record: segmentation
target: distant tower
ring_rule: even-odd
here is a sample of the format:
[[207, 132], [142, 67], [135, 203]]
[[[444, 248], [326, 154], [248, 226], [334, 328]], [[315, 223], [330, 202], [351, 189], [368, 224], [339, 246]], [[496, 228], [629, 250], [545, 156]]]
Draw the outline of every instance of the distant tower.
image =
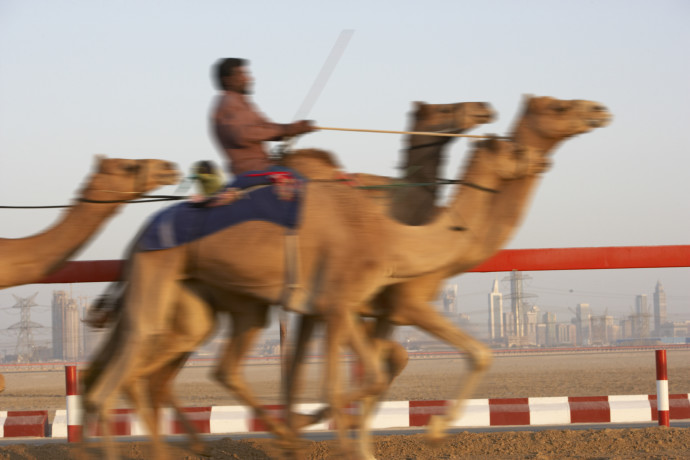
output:
[[81, 348], [81, 325], [78, 305], [70, 295], [65, 291], [54, 291], [52, 304], [53, 352], [54, 359], [69, 361], [75, 361], [79, 359]]
[[655, 335], [660, 336], [662, 326], [666, 323], [667, 317], [667, 310], [666, 295], [663, 286], [659, 280], [656, 285], [655, 291], [653, 295], [654, 309], [654, 317]]
[[523, 337], [527, 334], [525, 325], [526, 321], [526, 305], [525, 298], [536, 297], [534, 294], [528, 294], [524, 292], [523, 285], [523, 281], [531, 279], [530, 275], [526, 275], [519, 271], [513, 270], [509, 278], [502, 280], [505, 281], [510, 280], [510, 288], [511, 292], [508, 296], [511, 301], [511, 310], [510, 315], [506, 315], [511, 319], [511, 324], [506, 324], [505, 328], [511, 332], [509, 333], [517, 338]]
[[649, 337], [650, 329], [649, 319], [650, 317], [647, 300], [647, 295], [643, 294], [636, 296], [636, 305], [635, 312], [637, 317], [637, 321], [638, 329], [636, 332], [637, 337], [641, 338], [645, 338]]
[[20, 298], [13, 294], [18, 303], [12, 307], [20, 309], [20, 322], [11, 325], [8, 329], [19, 331], [17, 339], [16, 352], [18, 362], [26, 362], [33, 361], [34, 357], [35, 345], [33, 339], [33, 328], [42, 328], [43, 326], [35, 322], [31, 321], [30, 308], [38, 305], [33, 301], [38, 294], [38, 291], [34, 295], [28, 298]]
[[489, 339], [493, 341], [504, 337], [503, 314], [503, 307], [502, 303], [503, 297], [499, 291], [498, 280], [494, 280], [492, 290], [488, 297], [489, 316], [488, 321]]
[[458, 287], [457, 284], [450, 284], [445, 287], [443, 291], [443, 296], [442, 300], [443, 306], [443, 312], [451, 314], [457, 314], [456, 304], [457, 292]]
[[582, 303], [577, 305], [576, 312], [577, 323], [576, 321], [577, 344], [581, 346], [586, 346], [591, 345], [591, 309], [589, 304]]

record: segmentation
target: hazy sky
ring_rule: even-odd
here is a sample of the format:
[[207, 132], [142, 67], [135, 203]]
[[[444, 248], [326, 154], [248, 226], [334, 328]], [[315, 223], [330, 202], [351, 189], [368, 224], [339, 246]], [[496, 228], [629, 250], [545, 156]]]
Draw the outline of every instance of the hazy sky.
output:
[[[395, 130], [405, 128], [411, 100], [434, 102], [488, 101], [500, 113], [497, 122], [475, 129], [475, 133], [507, 133], [524, 94], [596, 100], [608, 106], [615, 118], [610, 126], [568, 141], [560, 147], [510, 248], [688, 244], [690, 229], [690, 159], [690, 61], [688, 57], [690, 5], [686, 0], [508, 1], [261, 1], [105, 1], [0, 0], [0, 199], [2, 205], [67, 204], [89, 172], [94, 154], [132, 158], [162, 158], [177, 162], [186, 172], [196, 159], [220, 159], [208, 134], [208, 115], [214, 92], [209, 76], [210, 67], [219, 57], [249, 57], [256, 82], [255, 102], [274, 121], [287, 122], [294, 117], [342, 29], [354, 29], [354, 37], [309, 116], [323, 126]], [[651, 294], [658, 279], [665, 285], [671, 316], [690, 318], [690, 269], [662, 269], [573, 272], [534, 272], [528, 290], [539, 296], [534, 302], [558, 313], [560, 322], [569, 318], [568, 308], [580, 302], [590, 302], [595, 313], [626, 314], [636, 294]], [[297, 147], [320, 147], [336, 152], [348, 170], [394, 175], [402, 140], [398, 135], [319, 132], [301, 138]], [[128, 205], [79, 256], [83, 260], [120, 258], [125, 245], [158, 204]], [[60, 212], [51, 210], [0, 210], [0, 237], [25, 237], [50, 225]], [[461, 308], [481, 320], [492, 279], [504, 279], [506, 273], [460, 277]], [[25, 297], [39, 291], [38, 304], [49, 305], [52, 291], [65, 285], [34, 285], [0, 291], [0, 309], [14, 305], [12, 293]], [[465, 140], [455, 142], [446, 176], [454, 175], [468, 146]], [[19, 320], [18, 311], [0, 311], [0, 328]], [[95, 295], [103, 286], [80, 285], [73, 290]], [[34, 314], [41, 322], [50, 323], [45, 307]], [[15, 340], [5, 332], [0, 342]], [[173, 186], [160, 191], [174, 193]]]

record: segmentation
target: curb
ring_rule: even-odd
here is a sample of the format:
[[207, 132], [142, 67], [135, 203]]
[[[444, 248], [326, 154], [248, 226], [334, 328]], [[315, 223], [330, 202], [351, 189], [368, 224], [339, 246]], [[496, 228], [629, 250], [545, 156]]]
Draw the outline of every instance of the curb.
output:
[[[613, 395], [607, 396], [467, 399], [463, 415], [452, 423], [450, 427], [528, 426], [559, 425], [575, 423], [640, 423], [658, 421], [656, 395]], [[251, 410], [243, 406], [210, 406], [183, 408], [186, 414], [199, 433], [206, 434], [246, 433], [266, 431], [266, 427], [254, 417]], [[17, 437], [22, 436], [45, 437], [50, 433], [53, 438], [68, 438], [68, 418], [66, 410], [57, 410], [52, 425], [48, 425], [48, 411], [0, 411], [0, 437]], [[372, 429], [419, 427], [427, 425], [431, 416], [444, 414], [446, 400], [431, 401], [390, 401], [382, 402], [370, 425]], [[115, 409], [112, 429], [113, 435], [147, 435], [144, 426], [132, 409]], [[690, 394], [669, 395], [669, 412], [671, 420], [690, 419]], [[161, 412], [163, 435], [183, 434], [184, 430], [171, 409], [167, 408]], [[297, 405], [297, 410], [301, 412], [312, 412], [323, 406], [318, 403]], [[329, 430], [333, 427], [327, 421], [308, 427], [307, 431]], [[263, 406], [278, 417], [283, 409], [282, 405]]]

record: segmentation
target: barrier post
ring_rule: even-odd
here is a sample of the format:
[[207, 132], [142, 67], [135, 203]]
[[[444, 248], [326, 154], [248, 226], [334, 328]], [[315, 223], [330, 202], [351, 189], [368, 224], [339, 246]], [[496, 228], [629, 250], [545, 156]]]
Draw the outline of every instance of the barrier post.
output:
[[667, 371], [667, 364], [666, 349], [661, 350], [656, 350], [656, 377], [657, 399], [658, 421], [658, 425], [669, 427], [670, 425], [669, 400], [669, 395]]
[[75, 365], [65, 365], [66, 391], [66, 403], [67, 425], [67, 434], [68, 442], [77, 442], [81, 441], [81, 403], [78, 388], [77, 370]]

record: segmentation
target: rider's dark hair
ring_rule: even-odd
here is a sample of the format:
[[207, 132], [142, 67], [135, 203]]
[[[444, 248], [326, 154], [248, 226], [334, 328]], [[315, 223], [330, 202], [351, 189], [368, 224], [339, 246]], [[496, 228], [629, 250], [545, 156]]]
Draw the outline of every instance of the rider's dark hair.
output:
[[218, 60], [214, 67], [213, 75], [216, 86], [219, 90], [226, 90], [224, 82], [224, 78], [232, 75], [233, 72], [236, 68], [246, 66], [248, 65], [248, 60], [240, 58], [223, 58]]

